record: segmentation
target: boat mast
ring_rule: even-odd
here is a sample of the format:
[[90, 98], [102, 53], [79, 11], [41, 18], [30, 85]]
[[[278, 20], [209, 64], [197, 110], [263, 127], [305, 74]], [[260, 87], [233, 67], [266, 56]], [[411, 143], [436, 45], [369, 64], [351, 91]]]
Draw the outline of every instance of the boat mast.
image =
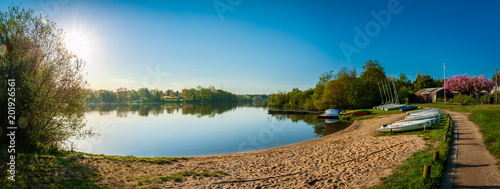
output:
[[387, 85], [386, 85], [384, 80], [382, 80], [383, 85], [384, 87], [384, 91], [386, 98], [386, 104], [390, 104], [389, 92], [387, 88]]
[[396, 103], [399, 104], [400, 104], [398, 95], [394, 80], [394, 78], [392, 78], [392, 82], [395, 94], [396, 99]]
[[379, 81], [377, 82], [381, 97], [382, 101], [381, 105], [382, 104], [384, 104], [384, 99], [382, 98], [384, 98], [382, 94], [382, 91], [380, 86], [380, 82]]
[[393, 103], [394, 105], [394, 98], [392, 94], [392, 90], [390, 86], [390, 81], [388, 76], [386, 79], [386, 80], [388, 87], [390, 91], [389, 93], [390, 95], [392, 105]]

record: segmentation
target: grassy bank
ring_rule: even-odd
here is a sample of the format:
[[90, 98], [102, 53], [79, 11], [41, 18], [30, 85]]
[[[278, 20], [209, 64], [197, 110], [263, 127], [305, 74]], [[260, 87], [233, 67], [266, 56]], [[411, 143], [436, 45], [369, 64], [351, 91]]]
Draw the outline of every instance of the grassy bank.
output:
[[473, 122], [479, 126], [484, 138], [484, 142], [486, 145], [489, 152], [493, 155], [500, 159], [500, 105], [465, 105], [467, 106], [459, 105], [454, 105], [432, 104], [417, 104], [420, 106], [433, 107], [442, 109], [446, 109], [451, 111], [472, 113], [468, 116], [469, 120]]
[[[426, 132], [422, 131], [415, 131], [399, 133], [395, 135], [421, 135], [425, 141], [426, 139], [428, 147], [424, 150], [415, 153], [402, 164], [398, 166], [396, 171], [392, 174], [390, 176], [381, 178], [382, 184], [372, 188], [438, 188], [444, 175], [444, 166], [447, 160], [452, 139], [452, 131], [447, 132], [448, 126], [447, 128], [448, 123], [447, 114], [443, 114], [439, 123], [433, 124], [431, 128], [427, 128]], [[423, 178], [423, 169], [424, 165], [431, 165], [431, 169], [430, 178]], [[437, 160], [433, 162], [433, 155], [434, 151], [439, 151], [439, 156]], [[391, 135], [390, 133], [380, 133], [376, 136], [384, 136]], [[445, 134], [447, 136], [447, 140], [443, 143]]]
[[[155, 164], [159, 165], [168, 164], [172, 164], [181, 161], [187, 161], [191, 158], [183, 157], [155, 157], [151, 158], [145, 157], [98, 155], [75, 152], [58, 151], [52, 154], [35, 154], [17, 153], [16, 170], [15, 181], [8, 180], [7, 172], [0, 172], [0, 188], [30, 188], [34, 187], [39, 188], [113, 188], [118, 187], [133, 188], [137, 187], [142, 188], [159, 188], [163, 182], [181, 182], [187, 177], [219, 177], [229, 175], [225, 172], [220, 170], [209, 171], [204, 169], [200, 171], [187, 170], [168, 174], [149, 174], [140, 167], [146, 164]], [[128, 177], [126, 182], [99, 182], [111, 174]], [[145, 173], [140, 175], [129, 173], [125, 174], [116, 171], [123, 169], [132, 170], [138, 168]], [[0, 164], [0, 170], [7, 170], [6, 164]], [[2, 156], [5, 160], [7, 157]]]
[[358, 116], [354, 114], [352, 114], [345, 116], [342, 115], [338, 118], [341, 120], [350, 121], [367, 119], [383, 115], [398, 114], [400, 114], [405, 113], [398, 110], [391, 110], [387, 111], [378, 109], [358, 109], [354, 110], [347, 110], [347, 112], [353, 112], [367, 110], [371, 112], [373, 112], [369, 115], [362, 115]]
[[[27, 154], [21, 153], [17, 154], [16, 166], [15, 168], [16, 172], [15, 181], [7, 180], [7, 171], [2, 171], [0, 174], [0, 185], [3, 188], [65, 188], [107, 188], [98, 184], [97, 183], [101, 176], [98, 171], [98, 167], [93, 166], [86, 164], [81, 161], [84, 155], [80, 153], [61, 152], [56, 154], [47, 154], [43, 155], [37, 154]], [[6, 170], [8, 169], [3, 162], [0, 166], [0, 170]]]

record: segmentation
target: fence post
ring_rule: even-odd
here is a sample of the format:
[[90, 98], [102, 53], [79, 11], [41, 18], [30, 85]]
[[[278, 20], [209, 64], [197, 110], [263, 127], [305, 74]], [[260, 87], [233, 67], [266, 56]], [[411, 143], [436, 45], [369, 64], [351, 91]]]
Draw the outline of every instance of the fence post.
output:
[[434, 151], [433, 157], [433, 161], [437, 161], [437, 160], [439, 156], [439, 151]]
[[431, 169], [431, 165], [424, 165], [424, 169], [423, 176], [425, 178], [429, 178], [430, 176]]

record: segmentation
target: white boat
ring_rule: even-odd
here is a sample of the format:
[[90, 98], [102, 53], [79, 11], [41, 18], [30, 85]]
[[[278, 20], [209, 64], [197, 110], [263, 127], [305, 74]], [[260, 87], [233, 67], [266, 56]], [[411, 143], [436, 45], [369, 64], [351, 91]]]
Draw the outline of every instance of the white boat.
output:
[[440, 119], [433, 117], [435, 118], [422, 118], [410, 119], [406, 119], [398, 121], [394, 122], [396, 123], [403, 122], [409, 122], [413, 121], [424, 120], [429, 121], [431, 125], [438, 122], [439, 120]]
[[438, 109], [426, 109], [424, 110], [420, 110], [407, 113], [404, 120], [397, 121], [392, 124], [388, 125], [384, 125], [377, 129], [378, 132], [399, 132], [415, 130], [423, 129], [425, 127], [430, 127], [434, 124], [439, 122], [442, 111]]
[[404, 104], [395, 104], [384, 108], [384, 110], [388, 111], [389, 110], [396, 110], [407, 106]]
[[392, 127], [386, 126], [382, 126], [376, 130], [379, 132], [401, 132], [415, 130], [419, 130], [425, 128], [423, 127], [428, 127], [428, 122], [424, 122], [414, 123], [413, 122], [411, 123], [395, 125], [391, 126]]
[[325, 110], [326, 117], [327, 116], [338, 116], [342, 110], [343, 109], [329, 109]]

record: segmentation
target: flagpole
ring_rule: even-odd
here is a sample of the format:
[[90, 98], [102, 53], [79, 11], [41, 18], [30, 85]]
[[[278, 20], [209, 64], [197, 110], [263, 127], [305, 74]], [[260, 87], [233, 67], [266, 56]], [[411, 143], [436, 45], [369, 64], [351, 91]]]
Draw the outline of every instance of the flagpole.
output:
[[443, 80], [444, 94], [444, 105], [446, 105], [446, 89], [445, 80], [446, 82], [445, 77], [445, 62], [443, 62], [443, 66], [444, 76]]

